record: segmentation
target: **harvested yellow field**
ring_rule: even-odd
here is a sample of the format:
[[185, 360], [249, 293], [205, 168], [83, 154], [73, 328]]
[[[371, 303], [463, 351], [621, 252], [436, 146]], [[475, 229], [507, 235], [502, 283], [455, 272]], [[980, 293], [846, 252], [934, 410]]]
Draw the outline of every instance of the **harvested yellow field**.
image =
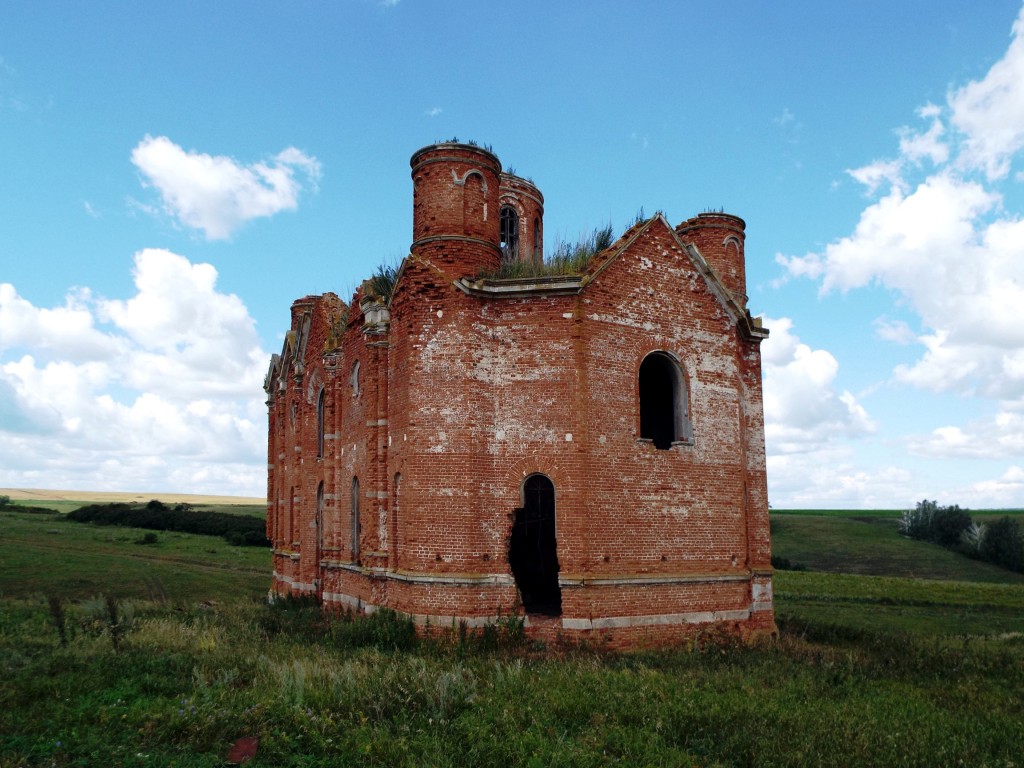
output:
[[0, 495], [7, 495], [13, 500], [58, 501], [73, 501], [86, 503], [97, 502], [147, 502], [155, 498], [167, 504], [185, 503], [199, 505], [258, 505], [267, 503], [264, 498], [254, 497], [206, 495], [191, 494], [100, 491], [84, 491], [37, 489], [0, 488]]

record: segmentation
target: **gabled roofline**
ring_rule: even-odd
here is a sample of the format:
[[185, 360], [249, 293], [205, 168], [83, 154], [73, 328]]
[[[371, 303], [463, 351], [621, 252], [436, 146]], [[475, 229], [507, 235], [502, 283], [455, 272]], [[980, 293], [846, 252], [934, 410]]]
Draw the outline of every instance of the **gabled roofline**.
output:
[[389, 310], [395, 298], [399, 293], [399, 288], [408, 266], [412, 261], [416, 261], [438, 276], [441, 284], [448, 284], [451, 280], [450, 275], [427, 258], [423, 256], [410, 252], [403, 259], [396, 273], [395, 280], [391, 290], [391, 294], [385, 305]]
[[[467, 295], [492, 298], [511, 297], [574, 295], [581, 292], [611, 265], [625, 250], [631, 246], [658, 220], [704, 279], [711, 291], [720, 301], [746, 340], [758, 342], [768, 337], [770, 331], [763, 326], [760, 317], [753, 317], [747, 309], [738, 303], [696, 246], [683, 241], [661, 211], [653, 216], [629, 229], [617, 242], [594, 257], [597, 265], [579, 275], [533, 276], [518, 278], [458, 278], [450, 283]], [[398, 270], [388, 307], [396, 296], [407, 265], [414, 255], [410, 254], [402, 262]], [[427, 259], [420, 257], [425, 266], [446, 277], [443, 271]]]
[[658, 213], [651, 218], [636, 224], [626, 232], [614, 243], [606, 249], [595, 255], [595, 261], [603, 254], [608, 253], [609, 255], [601, 259], [599, 264], [586, 272], [585, 277], [585, 284], [589, 284], [615, 261], [621, 253], [635, 242], [642, 233], [646, 231], [654, 220], [662, 214]]
[[747, 308], [736, 301], [731, 291], [726, 288], [722, 280], [700, 252], [696, 246], [684, 242], [680, 236], [660, 213], [658, 215], [662, 220], [679, 246], [688, 254], [693, 264], [701, 272], [710, 288], [719, 298], [733, 317], [744, 338], [749, 341], [760, 341], [768, 337], [770, 331], [763, 326], [760, 317], [754, 318]]
[[708, 286], [729, 313], [746, 340], [759, 341], [768, 337], [770, 331], [762, 326], [760, 318], [754, 318], [749, 311], [737, 302], [714, 270], [694, 245], [684, 242], [660, 210], [649, 219], [624, 236], [607, 250], [614, 250], [594, 270], [586, 275], [584, 286], [595, 279], [645, 232], [657, 221], [661, 222], [679, 247], [689, 258], [692, 264], [702, 276]]

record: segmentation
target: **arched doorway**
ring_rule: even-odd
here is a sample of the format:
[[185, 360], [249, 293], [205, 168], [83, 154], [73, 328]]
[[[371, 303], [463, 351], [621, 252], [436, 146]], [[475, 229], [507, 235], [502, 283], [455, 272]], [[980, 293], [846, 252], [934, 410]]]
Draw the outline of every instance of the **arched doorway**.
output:
[[527, 478], [523, 486], [523, 507], [516, 509], [510, 542], [509, 563], [527, 613], [556, 616], [561, 615], [561, 595], [558, 580], [559, 563], [557, 559], [555, 505], [555, 495], [553, 483], [545, 475], [535, 474]]

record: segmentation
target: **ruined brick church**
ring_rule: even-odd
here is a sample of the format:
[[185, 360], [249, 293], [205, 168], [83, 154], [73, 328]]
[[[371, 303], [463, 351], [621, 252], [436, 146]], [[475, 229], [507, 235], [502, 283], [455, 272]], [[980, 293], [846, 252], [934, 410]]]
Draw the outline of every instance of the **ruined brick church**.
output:
[[774, 631], [759, 343], [769, 334], [745, 307], [744, 221], [726, 213], [703, 213], [674, 226], [661, 213], [637, 223], [573, 274], [545, 275], [528, 267], [526, 277], [498, 278], [503, 261], [542, 263], [543, 195], [533, 182], [504, 171], [494, 152], [450, 141], [425, 147], [412, 155], [413, 242], [393, 281], [368, 280], [347, 304], [332, 292], [296, 300], [281, 354], [273, 356], [266, 381], [269, 411], [268, 537], [273, 541], [273, 594], [314, 593], [324, 605], [367, 613], [386, 607], [431, 627], [480, 626], [510, 615], [523, 615], [528, 635], [582, 637], [619, 647], [667, 643], [709, 626], [746, 636]]

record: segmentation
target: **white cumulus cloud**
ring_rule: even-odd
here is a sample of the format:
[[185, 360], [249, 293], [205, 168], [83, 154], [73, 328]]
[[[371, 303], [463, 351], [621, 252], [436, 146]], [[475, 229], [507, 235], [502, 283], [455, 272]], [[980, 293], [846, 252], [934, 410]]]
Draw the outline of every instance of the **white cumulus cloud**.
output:
[[929, 104], [917, 112], [925, 127], [900, 129], [897, 155], [848, 172], [863, 185], [870, 199], [852, 233], [828, 244], [823, 250], [801, 256], [777, 256], [789, 278], [805, 277], [819, 282], [821, 295], [879, 285], [888, 290], [901, 310], [917, 316], [916, 328], [877, 317], [875, 323], [881, 340], [904, 345], [913, 357], [892, 367], [892, 383], [922, 390], [954, 393], [991, 402], [987, 415], [959, 425], [955, 418], [928, 434], [907, 438], [908, 447], [915, 455], [966, 458], [1024, 457], [1024, 424], [1019, 415], [1024, 409], [1024, 326], [1019, 317], [1024, 301], [1024, 214], [1008, 206], [1007, 184], [1024, 148], [1024, 8], [1013, 26], [1012, 41], [1006, 53], [981, 79], [951, 90], [944, 105]]
[[945, 503], [955, 502], [969, 508], [1013, 508], [1019, 506], [1020, 500], [1024, 495], [1024, 468], [1014, 464], [998, 477], [974, 483], [955, 489], [939, 501]]
[[135, 295], [123, 300], [94, 297], [88, 290], [73, 290], [62, 308], [39, 308], [19, 296], [12, 285], [0, 285], [0, 470], [0, 485], [90, 489], [224, 493], [259, 496], [265, 492], [265, 409], [261, 385], [268, 355], [260, 347], [252, 318], [239, 297], [217, 291], [215, 269], [164, 250], [148, 249], [134, 255]]
[[131, 160], [143, 175], [144, 184], [157, 189], [165, 211], [183, 225], [202, 231], [208, 240], [227, 239], [248, 221], [297, 208], [300, 194], [307, 187], [314, 189], [321, 174], [321, 164], [314, 158], [293, 147], [287, 148], [268, 161], [244, 165], [227, 156], [217, 156], [185, 150], [164, 136], [147, 136], [132, 151]]
[[837, 445], [820, 449], [812, 453], [800, 453], [769, 455], [767, 463], [772, 505], [776, 508], [891, 508], [896, 500], [912, 500], [916, 493], [913, 474], [904, 467], [888, 465], [868, 468], [862, 467], [852, 451], [845, 446]]
[[766, 442], [769, 453], [775, 455], [807, 452], [820, 449], [842, 438], [858, 437], [872, 432], [876, 426], [853, 394], [835, 389], [835, 380], [839, 366], [833, 355], [826, 350], [814, 349], [800, 341], [792, 331], [792, 322], [789, 318], [765, 319], [772, 334], [762, 344], [762, 359]]
[[1007, 52], [981, 80], [969, 83], [951, 94], [948, 100], [952, 115], [952, 123], [963, 135], [961, 162], [967, 168], [981, 168], [990, 179], [1004, 177], [1009, 171], [1012, 159], [1024, 146], [1024, 7], [1013, 24], [1011, 44]]
[[1024, 456], [1024, 411], [1010, 403], [1009, 407], [1002, 408], [992, 417], [973, 420], [963, 425], [949, 425], [937, 428], [927, 435], [912, 436], [908, 441], [909, 450], [919, 455], [935, 458], [1001, 459]]

